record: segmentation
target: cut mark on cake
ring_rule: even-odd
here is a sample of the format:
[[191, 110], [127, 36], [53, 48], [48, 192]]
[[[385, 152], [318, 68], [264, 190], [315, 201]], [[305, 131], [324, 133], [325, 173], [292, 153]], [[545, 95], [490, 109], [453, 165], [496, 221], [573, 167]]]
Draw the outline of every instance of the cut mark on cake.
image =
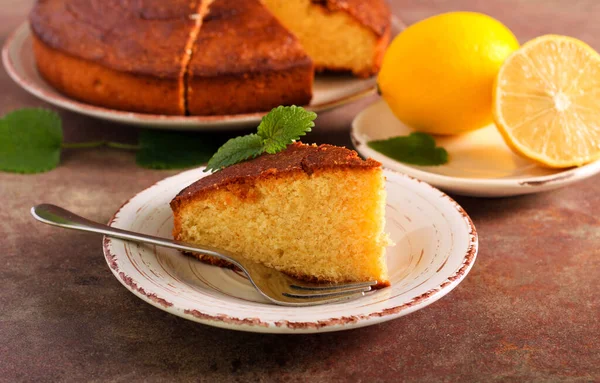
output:
[[204, 19], [208, 14], [210, 6], [214, 0], [201, 0], [195, 13], [190, 15], [189, 18], [194, 21], [194, 26], [190, 32], [187, 42], [186, 42], [183, 54], [181, 71], [179, 76], [180, 82], [180, 91], [182, 103], [182, 109], [185, 115], [189, 115], [188, 103], [189, 91], [188, 85], [189, 79], [189, 71], [190, 63], [194, 54], [194, 46], [197, 40]]

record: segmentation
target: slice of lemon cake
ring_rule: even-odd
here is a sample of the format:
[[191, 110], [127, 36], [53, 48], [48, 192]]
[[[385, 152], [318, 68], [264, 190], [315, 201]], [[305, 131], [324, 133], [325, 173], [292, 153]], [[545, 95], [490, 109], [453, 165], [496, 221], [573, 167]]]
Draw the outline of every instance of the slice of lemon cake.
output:
[[366, 77], [377, 73], [390, 38], [391, 25], [389, 8], [384, 0], [262, 0], [267, 7], [300, 41], [307, 53], [312, 59], [317, 70], [351, 71], [357, 76]]
[[[233, 165], [199, 180], [179, 193], [171, 202], [174, 218], [174, 237], [178, 240], [225, 249], [302, 279], [323, 282], [346, 282], [378, 280], [378, 287], [389, 286], [385, 254], [388, 239], [384, 232], [385, 216], [385, 182], [380, 163], [371, 159], [363, 160], [355, 152], [345, 148], [328, 145], [307, 145], [295, 142], [277, 154], [264, 154], [254, 159]], [[196, 255], [203, 261], [221, 266], [227, 266], [221, 261], [205, 255]]]

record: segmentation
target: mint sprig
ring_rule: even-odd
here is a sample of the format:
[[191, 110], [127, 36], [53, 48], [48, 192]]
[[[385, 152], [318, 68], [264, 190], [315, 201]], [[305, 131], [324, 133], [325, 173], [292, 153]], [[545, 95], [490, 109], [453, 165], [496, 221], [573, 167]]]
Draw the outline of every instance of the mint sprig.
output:
[[435, 139], [431, 135], [420, 132], [414, 132], [407, 136], [399, 136], [383, 140], [368, 141], [367, 145], [373, 149], [389, 157], [401, 162], [417, 165], [426, 166], [434, 166], [444, 164], [448, 162], [448, 153], [443, 147], [436, 147]]
[[317, 117], [316, 113], [307, 111], [303, 108], [294, 106], [289, 107], [279, 106], [263, 117], [258, 127], [258, 134], [264, 141], [265, 153], [274, 154], [284, 149], [295, 140], [309, 132], [314, 125], [313, 120]]
[[8, 114], [0, 121], [0, 170], [18, 173], [38, 173], [50, 170], [58, 166], [60, 160], [61, 146], [63, 137], [60, 117], [54, 112], [42, 109], [29, 108], [15, 111]]
[[218, 150], [209, 160], [205, 172], [211, 169], [215, 171], [245, 160], [257, 157], [264, 152], [264, 139], [257, 134], [250, 134], [248, 135], [242, 136], [230, 139], [222, 146]]
[[217, 171], [240, 162], [256, 157], [264, 153], [274, 154], [285, 149], [290, 144], [311, 130], [314, 125], [314, 120], [317, 116], [315, 112], [308, 111], [301, 107], [293, 106], [280, 106], [271, 110], [268, 114], [264, 116], [255, 134], [251, 134], [231, 139], [221, 146], [215, 154], [208, 162], [205, 171]]

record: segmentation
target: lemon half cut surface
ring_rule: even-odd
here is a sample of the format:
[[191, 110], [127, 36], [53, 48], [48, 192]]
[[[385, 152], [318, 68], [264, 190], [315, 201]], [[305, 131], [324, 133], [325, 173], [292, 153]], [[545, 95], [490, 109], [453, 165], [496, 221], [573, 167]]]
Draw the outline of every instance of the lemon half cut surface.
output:
[[514, 151], [547, 167], [562, 168], [582, 165], [600, 158], [600, 55], [589, 46], [581, 41], [569, 37], [553, 35], [547, 35], [535, 39], [527, 43], [507, 59], [501, 68], [496, 79], [494, 90], [493, 114], [496, 125], [507, 143]]

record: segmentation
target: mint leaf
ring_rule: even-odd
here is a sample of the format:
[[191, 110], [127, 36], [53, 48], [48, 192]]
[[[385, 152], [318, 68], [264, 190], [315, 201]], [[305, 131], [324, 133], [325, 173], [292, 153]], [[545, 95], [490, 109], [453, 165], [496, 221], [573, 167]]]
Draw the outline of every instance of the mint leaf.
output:
[[313, 120], [317, 117], [316, 113], [308, 111], [301, 107], [293, 106], [280, 106], [271, 110], [262, 120], [258, 128], [258, 134], [264, 141], [264, 151], [271, 154], [277, 153], [285, 148], [294, 141], [305, 135], [315, 125]]
[[209, 161], [205, 170], [206, 171], [217, 171], [223, 168], [251, 158], [255, 158], [264, 152], [263, 140], [258, 134], [250, 134], [244, 136], [233, 138], [229, 140], [222, 146], [218, 150]]
[[377, 151], [389, 157], [401, 162], [417, 165], [428, 166], [442, 165], [448, 162], [448, 153], [443, 147], [437, 147], [434, 139], [431, 135], [419, 132], [414, 132], [407, 136], [400, 136], [391, 138], [384, 140], [377, 140], [368, 142], [368, 146]]
[[28, 108], [15, 111], [8, 114], [0, 121], [0, 170], [19, 173], [37, 173], [50, 170], [58, 166], [60, 159], [61, 145], [63, 137], [60, 115], [50, 110]]
[[209, 161], [205, 171], [218, 171], [225, 167], [230, 166], [248, 159], [257, 157], [265, 152], [270, 154], [274, 154], [285, 149], [291, 143], [310, 131], [314, 124], [313, 120], [317, 117], [316, 113], [307, 111], [301, 107], [293, 106], [280, 106], [273, 109], [266, 115], [262, 119], [256, 134], [251, 134], [231, 139], [225, 143]]
[[176, 169], [187, 168], [200, 165], [206, 163], [214, 152], [224, 140], [212, 135], [208, 137], [204, 135], [193, 132], [161, 131], [157, 130], [141, 130], [139, 134], [139, 149], [136, 154], [136, 163], [141, 167], [153, 169]]

